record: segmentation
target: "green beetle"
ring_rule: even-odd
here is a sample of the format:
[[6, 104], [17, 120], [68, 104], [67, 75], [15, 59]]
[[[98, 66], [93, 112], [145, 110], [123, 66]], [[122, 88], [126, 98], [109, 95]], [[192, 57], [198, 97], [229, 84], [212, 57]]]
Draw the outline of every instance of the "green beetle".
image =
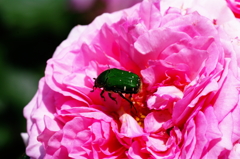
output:
[[130, 94], [130, 98], [132, 95], [132, 94], [136, 94], [140, 91], [141, 85], [141, 81], [138, 75], [135, 74], [131, 72], [118, 69], [114, 68], [110, 69], [109, 69], [103, 72], [96, 78], [94, 78], [95, 81], [92, 92], [94, 91], [94, 88], [103, 88], [102, 92], [101, 92], [100, 96], [105, 99], [103, 95], [104, 91], [107, 91], [110, 98], [116, 102], [117, 104], [117, 101], [111, 95], [112, 92], [117, 93], [123, 98], [126, 100], [133, 106], [132, 102], [121, 94], [123, 93]]

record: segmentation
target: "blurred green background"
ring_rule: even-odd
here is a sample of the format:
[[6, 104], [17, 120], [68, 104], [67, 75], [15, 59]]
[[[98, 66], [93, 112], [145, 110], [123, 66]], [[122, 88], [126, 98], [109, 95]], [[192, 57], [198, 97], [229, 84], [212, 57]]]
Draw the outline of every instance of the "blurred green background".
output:
[[32, 98], [37, 90], [39, 80], [44, 74], [44, 70], [46, 65], [46, 61], [51, 57], [57, 47], [67, 36], [73, 27], [78, 24], [88, 24], [93, 20], [95, 16], [101, 13], [104, 6], [103, 3], [96, 3], [87, 10], [80, 12], [70, 6], [70, 1], [64, 0], [0, 0], [0, 158], [18, 158], [25, 152], [25, 146], [19, 134], [26, 131], [26, 122], [22, 112], [24, 107]]

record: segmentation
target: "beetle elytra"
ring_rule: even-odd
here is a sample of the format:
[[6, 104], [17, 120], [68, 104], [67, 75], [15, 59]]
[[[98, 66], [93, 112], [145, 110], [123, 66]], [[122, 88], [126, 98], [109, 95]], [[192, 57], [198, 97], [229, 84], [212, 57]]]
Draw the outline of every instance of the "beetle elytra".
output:
[[101, 93], [100, 94], [101, 97], [105, 99], [103, 95], [104, 91], [108, 92], [109, 97], [117, 103], [116, 99], [111, 96], [111, 94], [112, 92], [117, 93], [124, 99], [128, 101], [131, 105], [132, 108], [133, 104], [129, 99], [122, 95], [124, 94], [122, 93], [129, 94], [131, 99], [132, 94], [136, 94], [140, 91], [141, 87], [141, 81], [138, 75], [135, 74], [131, 72], [118, 69], [114, 68], [111, 69], [109, 69], [103, 72], [96, 78], [94, 78], [95, 80], [92, 92], [94, 91], [94, 88], [103, 88]]

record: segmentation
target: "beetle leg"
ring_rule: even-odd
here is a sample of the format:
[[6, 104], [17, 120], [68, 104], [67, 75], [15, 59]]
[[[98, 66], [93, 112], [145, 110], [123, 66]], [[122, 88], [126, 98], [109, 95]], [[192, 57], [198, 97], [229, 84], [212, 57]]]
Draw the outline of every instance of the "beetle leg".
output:
[[105, 97], [103, 96], [104, 90], [102, 90], [100, 94], [100, 95], [104, 100], [105, 102]]
[[130, 100], [132, 98], [132, 94], [130, 94]]
[[133, 104], [132, 101], [131, 101], [122, 95], [122, 93], [118, 93], [121, 97], [129, 102], [131, 106], [131, 109], [133, 106], [136, 112], [137, 112], [137, 110]]
[[108, 93], [109, 97], [116, 102], [117, 105], [117, 102], [115, 98], [111, 96], [113, 95], [110, 93]]

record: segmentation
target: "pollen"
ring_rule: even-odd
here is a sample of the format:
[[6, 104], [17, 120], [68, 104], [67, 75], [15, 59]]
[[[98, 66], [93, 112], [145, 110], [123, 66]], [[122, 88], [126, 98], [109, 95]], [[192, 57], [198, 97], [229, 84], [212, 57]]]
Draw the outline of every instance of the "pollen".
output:
[[135, 98], [134, 97], [135, 101], [134, 99], [133, 103], [137, 110], [137, 112], [133, 113], [132, 114], [133, 118], [136, 120], [139, 125], [139, 126], [144, 127], [144, 120], [149, 112], [150, 112], [148, 108], [146, 107], [142, 101], [137, 101], [140, 99], [138, 97], [138, 100]]
[[140, 112], [141, 113], [136, 114], [138, 115], [134, 117], [138, 124], [142, 127], [144, 126], [144, 120], [146, 116], [144, 115]]
[[138, 123], [140, 120], [140, 118], [139, 117], [135, 117], [135, 119]]
[[146, 99], [148, 94], [149, 93], [143, 90], [136, 94], [133, 94], [132, 98], [131, 99], [132, 103], [136, 109], [138, 111], [132, 111], [131, 116], [135, 119], [139, 126], [144, 127], [144, 121], [146, 117], [151, 111], [147, 106], [146, 103]]

